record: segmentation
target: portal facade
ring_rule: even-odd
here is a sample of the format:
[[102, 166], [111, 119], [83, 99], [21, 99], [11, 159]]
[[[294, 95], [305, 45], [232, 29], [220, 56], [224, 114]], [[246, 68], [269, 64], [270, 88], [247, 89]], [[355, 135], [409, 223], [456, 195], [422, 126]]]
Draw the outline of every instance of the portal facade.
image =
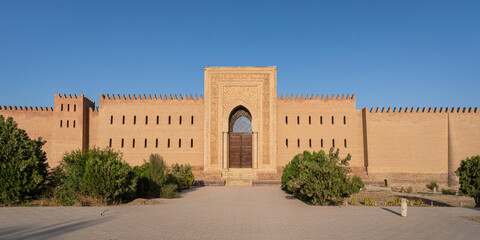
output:
[[0, 114], [14, 119], [33, 138], [41, 137], [48, 141], [44, 147], [50, 166], [57, 166], [65, 152], [77, 149], [86, 149], [94, 146], [109, 147], [123, 153], [123, 159], [132, 165], [140, 165], [153, 153], [160, 153], [168, 163], [191, 164], [197, 179], [212, 180], [246, 179], [256, 181], [279, 180], [284, 166], [297, 154], [305, 150], [312, 151], [340, 149], [341, 155], [352, 154], [350, 167], [365, 180], [380, 181], [387, 180], [390, 184], [402, 186], [411, 185], [422, 187], [426, 182], [437, 181], [442, 186], [458, 184], [454, 172], [463, 158], [480, 154], [480, 113], [477, 108], [408, 108], [356, 109], [355, 95], [278, 95], [276, 83], [277, 77], [276, 67], [205, 67], [204, 72], [204, 96], [168, 95], [101, 95], [98, 105], [83, 95], [54, 95], [54, 107], [0, 107]]

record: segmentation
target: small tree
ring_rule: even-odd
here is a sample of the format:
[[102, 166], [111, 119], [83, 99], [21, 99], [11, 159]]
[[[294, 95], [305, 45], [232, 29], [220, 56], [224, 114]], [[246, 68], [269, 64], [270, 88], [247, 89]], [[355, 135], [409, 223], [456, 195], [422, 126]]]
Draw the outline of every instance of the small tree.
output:
[[332, 147], [327, 155], [323, 150], [311, 153], [307, 151], [295, 156], [292, 161], [285, 166], [282, 176], [282, 187], [289, 192], [301, 200], [309, 204], [316, 205], [321, 205], [336, 204], [343, 201], [345, 197], [347, 197], [352, 194], [358, 193], [360, 189], [364, 187], [363, 181], [358, 177], [350, 178], [346, 175], [351, 172], [347, 166], [351, 157], [349, 153], [346, 158], [342, 159], [339, 156], [339, 149], [334, 152]]
[[143, 164], [134, 168], [135, 173], [138, 177], [137, 188], [137, 194], [139, 197], [154, 198], [159, 197], [161, 194], [162, 188], [165, 184], [168, 170], [165, 162], [163, 159], [163, 157], [158, 154], [151, 154], [147, 163], [147, 161]]
[[6, 119], [0, 114], [0, 201], [8, 205], [20, 202], [38, 195], [46, 178], [48, 165], [46, 162], [46, 153], [42, 150], [42, 146], [47, 142], [40, 138], [37, 140], [31, 140], [25, 131], [18, 128], [17, 123], [10, 117]]
[[480, 207], [480, 155], [469, 158], [464, 159], [466, 160], [462, 160], [460, 165], [456, 173], [459, 177], [460, 189], [461, 192], [466, 195], [474, 198], [475, 202], [475, 207]]
[[80, 197], [84, 196], [96, 198], [103, 203], [119, 202], [133, 196], [135, 191], [136, 177], [131, 167], [123, 161], [120, 153], [108, 148], [104, 149], [95, 148], [85, 151], [77, 150], [67, 153], [64, 155], [57, 173], [60, 180], [60, 185], [57, 191], [57, 196], [62, 203], [66, 205], [71, 205], [78, 201]]

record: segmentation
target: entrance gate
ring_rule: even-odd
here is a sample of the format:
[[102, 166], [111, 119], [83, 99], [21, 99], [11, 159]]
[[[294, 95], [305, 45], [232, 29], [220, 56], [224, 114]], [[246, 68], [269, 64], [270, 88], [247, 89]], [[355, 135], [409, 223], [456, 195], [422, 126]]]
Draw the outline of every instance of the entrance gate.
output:
[[252, 120], [251, 115], [247, 109], [242, 106], [238, 106], [240, 107], [235, 108], [230, 115], [229, 124], [229, 168], [252, 168]]

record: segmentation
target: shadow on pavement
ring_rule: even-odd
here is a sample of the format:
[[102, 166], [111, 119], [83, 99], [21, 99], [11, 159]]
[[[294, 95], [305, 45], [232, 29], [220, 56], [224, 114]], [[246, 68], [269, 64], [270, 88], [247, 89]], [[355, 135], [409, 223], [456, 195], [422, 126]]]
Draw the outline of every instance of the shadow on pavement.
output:
[[382, 207], [381, 209], [385, 210], [386, 211], [390, 212], [399, 216], [401, 216], [401, 214], [395, 211], [388, 208]]
[[190, 188], [182, 190], [179, 194], [179, 197], [182, 198], [186, 195], [187, 195], [192, 192], [196, 191], [204, 187], [205, 186], [191, 186]]
[[104, 217], [104, 218], [79, 221], [73, 220], [65, 223], [58, 223], [45, 226], [41, 227], [23, 226], [12, 227], [6, 228], [0, 228], [0, 234], [2, 239], [33, 239], [31, 238], [40, 239], [50, 239], [56, 237], [95, 225], [101, 223], [108, 221], [112, 218], [108, 217]]

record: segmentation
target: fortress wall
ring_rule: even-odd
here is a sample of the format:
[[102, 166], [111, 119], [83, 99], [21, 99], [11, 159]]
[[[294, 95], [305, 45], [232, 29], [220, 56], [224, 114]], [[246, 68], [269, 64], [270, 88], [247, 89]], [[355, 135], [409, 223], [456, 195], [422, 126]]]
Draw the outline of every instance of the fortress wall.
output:
[[[120, 96], [100, 95], [99, 111], [97, 116], [91, 122], [97, 126], [90, 128], [97, 133], [96, 139], [91, 142], [100, 147], [109, 146], [111, 138], [113, 149], [122, 151], [124, 160], [133, 166], [143, 164], [144, 160], [148, 160], [150, 153], [156, 153], [161, 154], [169, 165], [175, 163], [184, 164], [188, 163], [195, 169], [203, 168], [204, 162], [204, 135], [203, 98], [188, 96], [144, 96]], [[147, 139], [147, 145], [145, 148], [145, 139]], [[178, 145], [181, 138], [181, 147]], [[190, 146], [193, 138], [193, 147]], [[148, 123], [145, 122], [148, 115]], [[135, 138], [135, 146], [132, 145]], [[180, 116], [183, 121], [180, 123]], [[170, 139], [170, 146], [167, 145]], [[156, 142], [158, 138], [158, 146]]]
[[[339, 148], [341, 156], [344, 157], [348, 152], [353, 156], [349, 166], [356, 167], [364, 167], [363, 139], [362, 116], [361, 110], [356, 110], [355, 105], [355, 96], [338, 96], [321, 96], [316, 97], [312, 96], [302, 97], [286, 97], [281, 96], [277, 103], [278, 104], [277, 127], [277, 167], [284, 167], [296, 155], [306, 150], [311, 151], [318, 151], [322, 149], [327, 153], [332, 146], [332, 140], [335, 139], [335, 148]], [[332, 125], [332, 115], [335, 119]], [[300, 148], [298, 145], [298, 139], [300, 139]], [[346, 148], [344, 142], [345, 138], [347, 142]], [[346, 124], [342, 121], [345, 116]], [[300, 122], [298, 125], [297, 118], [299, 117]], [[310, 138], [312, 142], [311, 147], [309, 143]], [[288, 139], [288, 147], [285, 141]], [[310, 116], [311, 124], [309, 121]]]
[[58, 165], [64, 153], [74, 150], [85, 149], [88, 147], [88, 109], [94, 106], [94, 103], [83, 95], [63, 95], [55, 94], [54, 99], [54, 112], [51, 124], [52, 141], [53, 143], [52, 148], [52, 152], [49, 157], [49, 164], [54, 167]]
[[480, 111], [477, 109], [458, 109], [450, 109], [454, 112], [449, 111], [449, 167], [448, 165], [449, 173], [449, 184], [453, 186], [458, 185], [458, 179], [454, 173], [459, 167], [461, 161], [470, 156], [480, 155]]
[[94, 146], [99, 146], [98, 141], [98, 132], [99, 120], [98, 122], [99, 116], [99, 109], [94, 107], [89, 109], [89, 146], [90, 148]]
[[53, 141], [52, 136], [52, 131], [53, 109], [45, 107], [20, 107], [0, 106], [0, 115], [3, 115], [5, 118], [12, 117], [15, 122], [17, 123], [19, 128], [25, 130], [31, 139], [37, 139], [42, 136], [42, 139], [47, 141], [43, 148], [47, 155], [47, 159], [51, 157], [52, 151], [52, 145]]
[[[445, 111], [441, 111], [436, 109], [408, 110], [402, 108], [398, 110], [389, 108], [388, 110], [366, 111], [366, 125], [368, 153], [368, 174], [376, 180], [386, 179], [393, 184], [400, 184], [404, 182], [417, 182], [415, 183], [425, 182], [436, 181], [442, 184], [446, 183], [448, 168], [448, 115]], [[425, 186], [421, 183], [421, 187]]]

